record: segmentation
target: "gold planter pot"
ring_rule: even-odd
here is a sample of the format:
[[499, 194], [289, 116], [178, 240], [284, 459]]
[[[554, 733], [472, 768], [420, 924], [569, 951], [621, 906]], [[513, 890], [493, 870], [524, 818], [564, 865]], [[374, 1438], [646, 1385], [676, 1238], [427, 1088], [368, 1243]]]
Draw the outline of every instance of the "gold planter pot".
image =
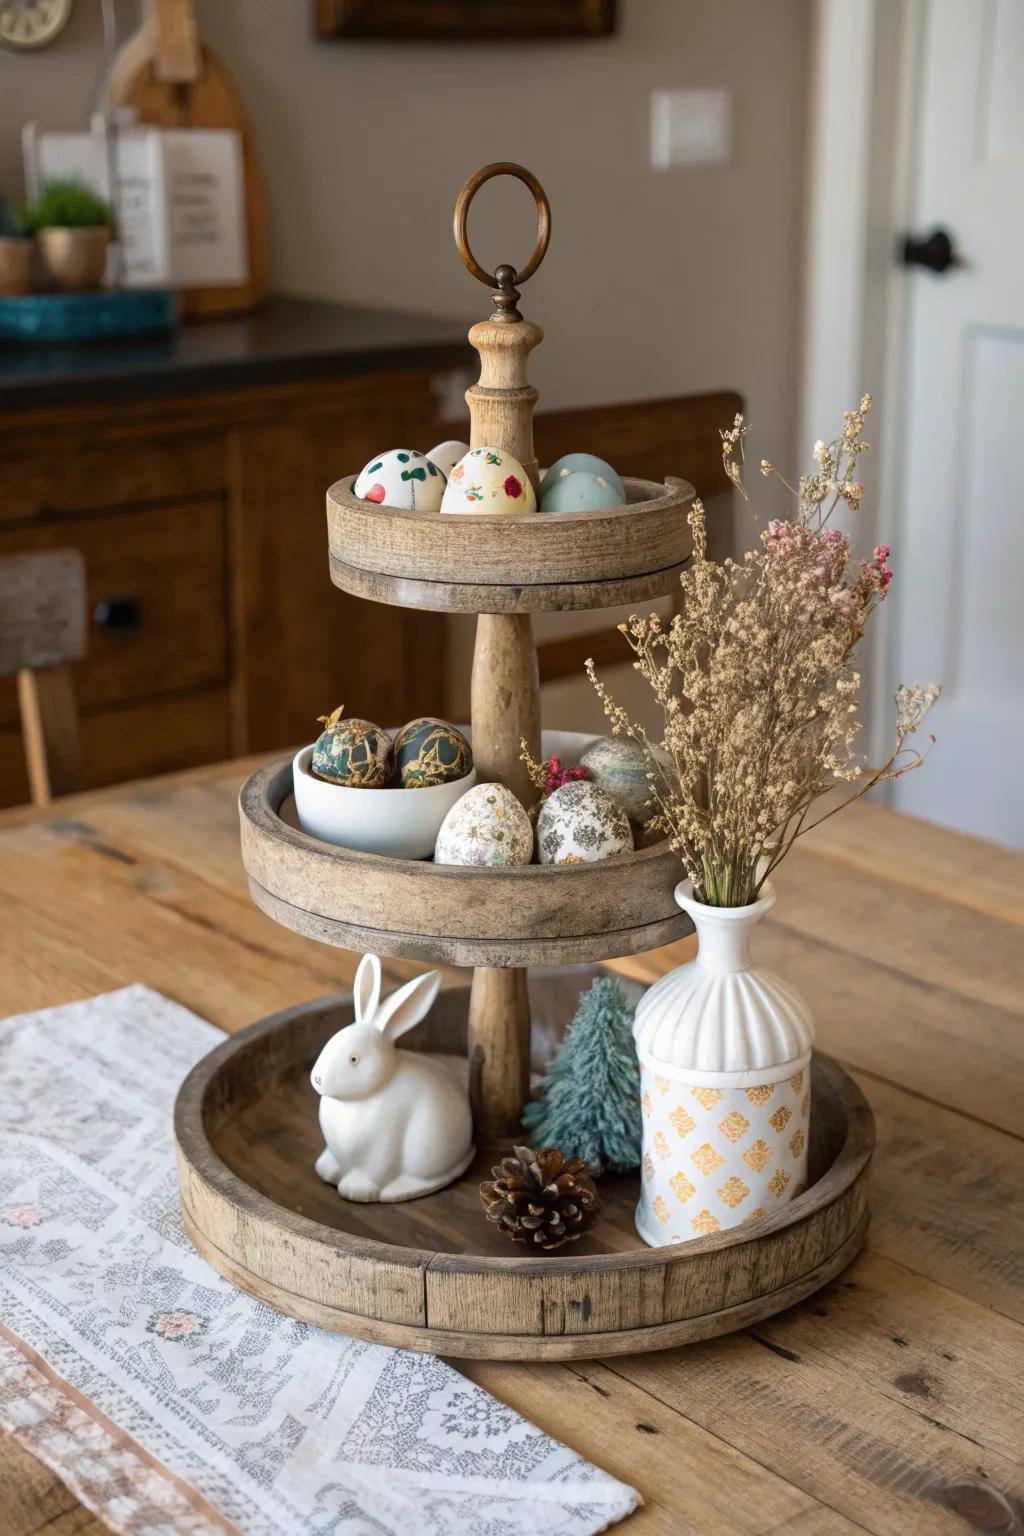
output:
[[28, 294], [31, 290], [32, 242], [23, 237], [0, 237], [0, 296], [10, 297]]
[[84, 291], [97, 288], [102, 284], [110, 233], [105, 226], [50, 227], [39, 230], [36, 238], [43, 262], [56, 287], [63, 291]]

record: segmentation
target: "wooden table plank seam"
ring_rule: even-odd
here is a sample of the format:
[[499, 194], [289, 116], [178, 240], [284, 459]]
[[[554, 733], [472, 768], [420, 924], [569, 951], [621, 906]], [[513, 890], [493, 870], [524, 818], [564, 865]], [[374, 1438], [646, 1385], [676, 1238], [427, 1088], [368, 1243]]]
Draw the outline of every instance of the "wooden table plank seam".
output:
[[[920, 1419], [905, 1402], [892, 1402], [893, 1434], [887, 1439], [879, 1409], [866, 1402], [860, 1416], [867, 1424], [843, 1417], [839, 1406], [851, 1393], [841, 1372], [824, 1366], [825, 1383], [818, 1383], [818, 1392], [776, 1386], [777, 1374], [767, 1381], [759, 1381], [756, 1370], [743, 1371], [743, 1378], [729, 1424], [740, 1432], [731, 1442], [753, 1460], [762, 1460], [754, 1447], [766, 1421], [785, 1428], [791, 1443], [814, 1447], [818, 1465], [818, 1480], [810, 1464], [782, 1457], [770, 1466], [808, 1494], [849, 1518], [868, 1521], [866, 1529], [876, 1536], [904, 1536], [964, 1529], [956, 1516], [956, 1524], [930, 1522], [947, 1489], [980, 1479], [983, 1484], [993, 1482], [1000, 1499], [1024, 1500], [1021, 1466], [985, 1447], [988, 1466], [979, 1466], [974, 1455], [978, 1444], [935, 1421]], [[672, 1403], [658, 1375], [668, 1375], [675, 1362], [671, 1356], [607, 1361], [607, 1369], [645, 1387], [660, 1403]], [[895, 1512], [886, 1504], [873, 1511], [863, 1506], [867, 1490], [853, 1487], [859, 1505], [852, 1512], [824, 1496], [819, 1478], [831, 1485], [852, 1476], [884, 1494], [916, 1502]], [[731, 1336], [734, 1353], [747, 1341], [759, 1344], [779, 1362], [778, 1372], [821, 1371], [823, 1366], [787, 1349], [780, 1349], [751, 1333]], [[713, 1427], [696, 1409], [698, 1394], [689, 1380], [685, 1416], [704, 1429]], [[936, 1471], [957, 1444], [962, 1443], [959, 1474], [951, 1479]], [[678, 1359], [681, 1380], [687, 1379], [689, 1359], [703, 1361], [708, 1351], [703, 1346]], [[896, 1439], [902, 1421], [918, 1419], [918, 1434]], [[915, 1451], [925, 1450], [914, 1439], [935, 1451], [935, 1465], [927, 1465]], [[930, 1515], [927, 1525], [919, 1522], [921, 1499]], [[851, 1394], [865, 1392], [858, 1378]], [[707, 1415], [714, 1420], [714, 1405], [708, 1404]], [[740, 1420], [747, 1412], [746, 1434]], [[985, 1529], [1007, 1529], [1014, 1527], [981, 1526]]]
[[995, 1126], [978, 1115], [919, 1091], [880, 1072], [871, 1070], [832, 1052], [833, 1059], [838, 1060], [845, 1070], [857, 1079], [865, 1078], [870, 1081], [894, 1090], [907, 1097], [957, 1116], [961, 1119], [988, 1130], [994, 1130], [1018, 1142], [1024, 1143], [1024, 1130], [1019, 1132], [1003, 1125]]

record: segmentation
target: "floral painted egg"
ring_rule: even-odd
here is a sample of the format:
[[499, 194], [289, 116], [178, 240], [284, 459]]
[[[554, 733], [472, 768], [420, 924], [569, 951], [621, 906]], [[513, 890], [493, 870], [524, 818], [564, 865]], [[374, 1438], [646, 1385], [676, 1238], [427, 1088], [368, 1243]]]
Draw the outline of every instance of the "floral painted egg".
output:
[[310, 768], [312, 776], [337, 784], [351, 787], [378, 788], [387, 785], [393, 773], [393, 754], [391, 737], [384, 730], [372, 723], [358, 718], [343, 718], [343, 707], [339, 707], [330, 716], [320, 717], [324, 730], [314, 745]]
[[543, 803], [537, 820], [536, 838], [539, 861], [543, 864], [563, 865], [599, 861], [634, 849], [632, 830], [626, 813], [606, 794], [591, 781], [576, 781], [555, 790]]
[[515, 458], [499, 449], [478, 446], [465, 454], [451, 471], [441, 504], [441, 511], [447, 513], [519, 514], [536, 512], [537, 508], [535, 493], [523, 467]]
[[445, 475], [426, 455], [412, 449], [395, 449], [379, 455], [367, 464], [356, 479], [353, 489], [355, 495], [365, 500], [404, 510], [439, 511], [445, 486]]
[[540, 489], [541, 500], [556, 481], [576, 472], [584, 472], [600, 476], [614, 487], [618, 497], [617, 504], [625, 503], [626, 497], [623, 482], [617, 472], [604, 460], [595, 455], [581, 452], [567, 454], [556, 460], [545, 473]]
[[624, 498], [611, 482], [602, 475], [581, 471], [576, 471], [548, 482], [548, 489], [541, 495], [540, 512], [578, 512], [597, 511], [621, 506]]
[[456, 440], [447, 440], [428, 450], [426, 457], [444, 474], [447, 479], [451, 471], [462, 457], [470, 451], [470, 444]]
[[404, 788], [415, 788], [436, 785], [464, 777], [472, 767], [472, 753], [466, 737], [452, 725], [430, 716], [408, 722], [394, 738], [394, 754], [395, 768]]
[[[654, 814], [657, 807], [652, 799], [654, 789], [647, 775], [655, 771], [643, 746], [632, 739], [605, 737], [594, 742], [581, 756], [580, 765], [588, 770], [591, 781], [612, 798], [633, 821], [642, 822]], [[661, 747], [653, 747], [653, 756], [674, 782], [676, 776], [671, 755]]]
[[438, 833], [434, 857], [436, 864], [495, 867], [528, 865], [531, 861], [533, 852], [533, 829], [527, 814], [514, 794], [501, 784], [478, 784], [465, 793], [449, 811]]

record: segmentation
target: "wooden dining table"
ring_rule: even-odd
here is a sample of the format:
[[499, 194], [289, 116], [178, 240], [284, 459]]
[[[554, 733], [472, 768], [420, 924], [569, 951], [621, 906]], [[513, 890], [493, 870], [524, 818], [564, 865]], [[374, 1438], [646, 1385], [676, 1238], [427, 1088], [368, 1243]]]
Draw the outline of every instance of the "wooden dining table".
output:
[[[794, 1308], [731, 1336], [660, 1353], [565, 1364], [452, 1363], [487, 1390], [642, 1494], [644, 1506], [620, 1527], [631, 1536], [837, 1536], [1024, 1530], [1024, 856], [864, 803], [814, 831], [777, 871], [777, 905], [759, 931], [759, 955], [804, 993], [816, 1016], [819, 1044], [850, 1070], [872, 1104], [878, 1131], [867, 1247], [844, 1274]], [[228, 763], [0, 814], [0, 1014], [45, 1008], [140, 981], [227, 1030], [350, 984], [357, 956], [300, 939], [263, 916], [248, 898], [238, 847], [236, 793], [252, 763]], [[14, 1439], [0, 1440], [0, 1536], [90, 1536], [108, 1529]], [[632, 977], [653, 978], [693, 952], [691, 940], [620, 964]], [[423, 968], [394, 963], [392, 977]]]

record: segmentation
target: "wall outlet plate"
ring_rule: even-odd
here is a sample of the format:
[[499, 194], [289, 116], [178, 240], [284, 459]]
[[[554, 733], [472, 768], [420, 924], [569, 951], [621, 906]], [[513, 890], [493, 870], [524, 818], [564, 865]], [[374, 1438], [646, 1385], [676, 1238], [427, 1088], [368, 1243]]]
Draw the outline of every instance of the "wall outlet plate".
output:
[[725, 165], [730, 161], [732, 142], [732, 97], [729, 91], [722, 89], [660, 89], [651, 92], [651, 166], [658, 171], [680, 166]]

